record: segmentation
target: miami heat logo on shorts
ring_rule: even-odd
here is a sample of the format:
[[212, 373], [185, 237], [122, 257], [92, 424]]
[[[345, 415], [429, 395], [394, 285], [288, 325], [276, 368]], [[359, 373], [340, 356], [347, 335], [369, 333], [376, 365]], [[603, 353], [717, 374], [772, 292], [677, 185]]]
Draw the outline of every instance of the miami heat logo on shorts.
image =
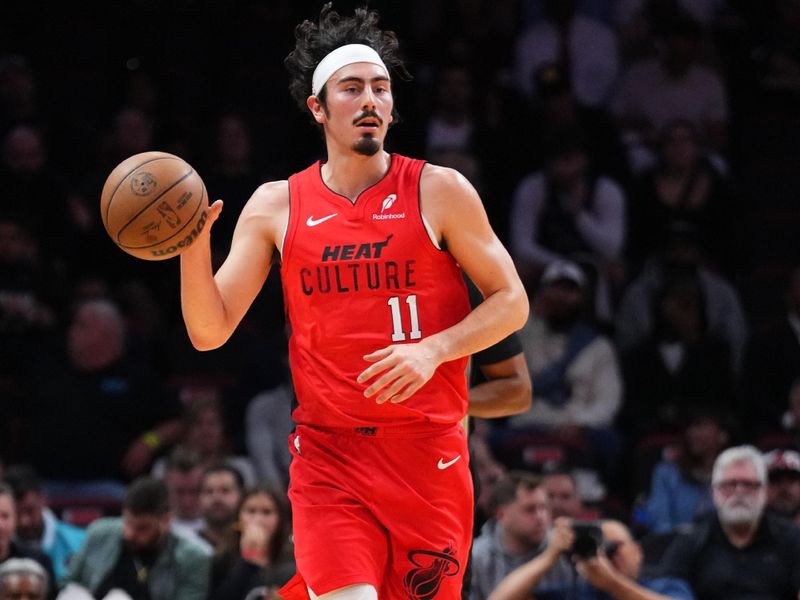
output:
[[408, 554], [408, 559], [417, 567], [411, 569], [404, 578], [404, 584], [405, 590], [410, 600], [430, 600], [434, 598], [438, 591], [444, 577], [457, 575], [460, 570], [460, 564], [454, 557], [455, 551], [451, 545], [441, 552], [426, 550], [411, 550]]

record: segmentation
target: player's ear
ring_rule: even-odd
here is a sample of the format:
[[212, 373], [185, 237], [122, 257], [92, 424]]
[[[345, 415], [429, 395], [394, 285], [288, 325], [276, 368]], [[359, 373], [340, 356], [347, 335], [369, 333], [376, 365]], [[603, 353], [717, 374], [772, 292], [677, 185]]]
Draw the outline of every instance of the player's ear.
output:
[[312, 95], [307, 98], [307, 106], [311, 112], [313, 117], [317, 123], [321, 124], [325, 122], [326, 113], [322, 104], [319, 100], [317, 96]]

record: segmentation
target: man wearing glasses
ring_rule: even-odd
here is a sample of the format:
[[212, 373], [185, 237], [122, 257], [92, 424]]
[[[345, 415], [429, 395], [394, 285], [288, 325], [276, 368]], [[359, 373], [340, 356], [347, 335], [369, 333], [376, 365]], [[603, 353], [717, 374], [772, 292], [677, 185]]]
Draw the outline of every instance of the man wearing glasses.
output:
[[713, 499], [716, 513], [692, 525], [688, 531], [680, 533], [666, 550], [662, 564], [666, 574], [686, 578], [699, 600], [749, 598], [770, 599], [797, 598], [800, 587], [800, 529], [787, 520], [765, 512], [767, 493], [767, 468], [761, 453], [752, 446], [737, 446], [726, 450], [717, 457], [712, 474]]

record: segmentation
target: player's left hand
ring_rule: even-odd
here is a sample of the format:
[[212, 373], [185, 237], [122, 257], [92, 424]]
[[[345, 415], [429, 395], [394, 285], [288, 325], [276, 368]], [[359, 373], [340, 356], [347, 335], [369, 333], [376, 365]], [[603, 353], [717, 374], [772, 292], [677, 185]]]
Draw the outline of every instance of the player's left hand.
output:
[[439, 363], [434, 352], [423, 343], [391, 345], [363, 357], [366, 361], [374, 363], [362, 372], [356, 381], [363, 384], [376, 377], [364, 391], [364, 396], [368, 398], [378, 394], [375, 399], [376, 403], [381, 404], [389, 400], [393, 403], [399, 403], [408, 399], [430, 379]]

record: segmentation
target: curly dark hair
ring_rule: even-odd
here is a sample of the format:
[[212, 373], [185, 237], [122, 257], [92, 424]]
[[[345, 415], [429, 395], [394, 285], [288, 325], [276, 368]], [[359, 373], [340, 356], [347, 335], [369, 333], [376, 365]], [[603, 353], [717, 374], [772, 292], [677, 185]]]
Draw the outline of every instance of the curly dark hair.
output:
[[[315, 68], [326, 55], [340, 46], [357, 43], [369, 46], [377, 52], [389, 70], [403, 80], [411, 79], [400, 55], [398, 38], [393, 31], [384, 31], [378, 28], [379, 15], [377, 11], [364, 8], [357, 8], [352, 17], [343, 17], [332, 8], [332, 2], [327, 2], [322, 9], [317, 23], [306, 19], [295, 28], [296, 47], [286, 58], [284, 63], [290, 75], [289, 91], [302, 112], [307, 112], [306, 100], [311, 93], [312, 78]], [[318, 95], [321, 104], [325, 107], [326, 89], [324, 86]], [[394, 120], [397, 121], [397, 115], [393, 114]]]

